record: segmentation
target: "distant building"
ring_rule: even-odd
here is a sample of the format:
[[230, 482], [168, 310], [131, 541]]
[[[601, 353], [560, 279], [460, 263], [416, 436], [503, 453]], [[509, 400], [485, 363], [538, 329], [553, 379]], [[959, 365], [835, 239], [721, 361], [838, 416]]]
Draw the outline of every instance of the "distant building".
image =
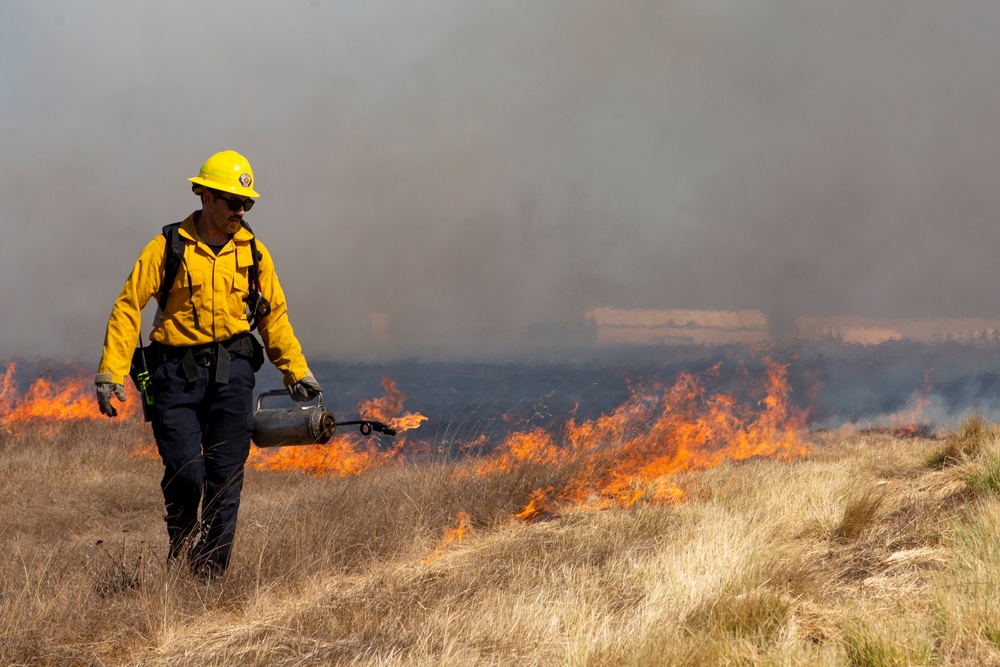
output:
[[[756, 310], [723, 311], [719, 310], [629, 309], [602, 307], [587, 311], [585, 317], [598, 345], [691, 345], [768, 344], [775, 340], [766, 315]], [[972, 318], [939, 318], [905, 319], [854, 317], [796, 317], [789, 339], [804, 342], [824, 342], [865, 345], [876, 345], [893, 341], [983, 343], [1000, 343], [1000, 319]]]
[[596, 331], [596, 343], [602, 344], [645, 345], [661, 344], [668, 345], [720, 345], [737, 343], [752, 344], [770, 343], [771, 339], [767, 318], [758, 310], [723, 311], [717, 310], [683, 310], [625, 309], [602, 307], [589, 310], [586, 315], [587, 320]]
[[984, 342], [997, 342], [1000, 337], [1000, 320], [977, 318], [940, 318], [902, 319], [851, 317], [797, 317], [795, 321], [795, 336], [798, 340], [820, 342], [825, 341], [872, 345], [899, 340], [926, 342], [955, 341], [967, 343]]

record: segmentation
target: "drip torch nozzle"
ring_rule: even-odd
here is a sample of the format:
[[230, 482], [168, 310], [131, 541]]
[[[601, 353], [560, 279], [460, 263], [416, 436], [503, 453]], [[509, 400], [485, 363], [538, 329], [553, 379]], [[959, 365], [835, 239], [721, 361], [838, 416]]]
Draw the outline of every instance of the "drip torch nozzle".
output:
[[388, 436], [396, 436], [396, 430], [381, 422], [369, 420], [357, 420], [353, 421], [336, 422], [336, 426], [351, 425], [360, 425], [360, 431], [363, 435], [368, 436], [374, 431], [382, 433]]

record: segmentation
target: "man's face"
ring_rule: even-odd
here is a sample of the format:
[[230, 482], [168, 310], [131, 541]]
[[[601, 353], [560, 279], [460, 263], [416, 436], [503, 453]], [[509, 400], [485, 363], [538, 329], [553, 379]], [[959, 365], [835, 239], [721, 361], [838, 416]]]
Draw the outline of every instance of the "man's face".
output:
[[209, 189], [207, 191], [209, 195], [205, 200], [204, 209], [208, 222], [217, 230], [230, 235], [235, 233], [240, 228], [242, 219], [247, 209], [253, 206], [253, 200], [239, 197], [238, 196]]

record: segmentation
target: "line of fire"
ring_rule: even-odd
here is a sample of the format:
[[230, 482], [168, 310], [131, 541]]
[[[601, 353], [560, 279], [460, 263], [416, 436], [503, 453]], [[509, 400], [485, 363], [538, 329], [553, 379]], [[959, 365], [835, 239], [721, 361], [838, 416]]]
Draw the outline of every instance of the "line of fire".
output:
[[[376, 466], [415, 464], [428, 457], [454, 459], [456, 475], [489, 476], [531, 465], [553, 471], [553, 484], [535, 490], [517, 516], [526, 522], [555, 516], [568, 504], [602, 508], [682, 502], [689, 493], [689, 475], [725, 463], [762, 458], [791, 461], [810, 456], [809, 432], [833, 427], [890, 428], [919, 437], [934, 437], [934, 424], [971, 408], [995, 413], [993, 402], [1000, 393], [1000, 368], [996, 363], [1000, 320], [974, 319], [895, 320], [870, 318], [797, 318], [782, 335], [797, 345], [781, 345], [767, 317], [758, 311], [656, 310], [597, 308], [585, 313], [594, 348], [633, 349], [633, 356], [555, 364], [511, 364], [406, 362], [374, 363], [319, 362], [314, 370], [322, 382], [338, 389], [319, 417], [324, 435], [309, 442], [257, 443], [248, 465], [255, 469], [324, 476], [356, 476]], [[63, 424], [100, 419], [88, 373], [72, 364], [8, 360], [0, 377], [0, 446], [18, 428], [57, 428]], [[136, 393], [132, 388], [123, 407], [126, 421], [143, 419]], [[156, 457], [152, 436], [134, 444], [133, 455]], [[378, 335], [389, 335], [391, 320], [383, 315], [372, 318]], [[361, 424], [361, 429], [342, 427], [338, 424]], [[817, 344], [812, 353], [802, 343]]]

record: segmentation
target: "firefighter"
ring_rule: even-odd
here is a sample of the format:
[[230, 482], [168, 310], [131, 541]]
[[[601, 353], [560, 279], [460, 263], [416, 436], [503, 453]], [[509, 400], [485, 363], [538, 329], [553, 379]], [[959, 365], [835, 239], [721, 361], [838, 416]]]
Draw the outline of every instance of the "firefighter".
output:
[[[222, 575], [230, 561], [244, 472], [253, 426], [252, 393], [264, 353], [282, 374], [291, 397], [300, 402], [313, 400], [323, 390], [311, 372], [290, 324], [284, 295], [267, 250], [242, 219], [258, 199], [250, 163], [236, 151], [224, 151], [209, 157], [196, 177], [188, 179], [202, 206], [174, 228], [172, 242], [167, 227], [143, 249], [113, 307], [107, 327], [102, 356], [95, 379], [97, 399], [101, 412], [111, 418], [118, 414], [111, 397], [125, 401], [124, 386], [139, 339], [142, 309], [155, 294], [161, 307], [145, 355], [151, 379], [153, 433], [164, 468], [161, 486], [165, 502], [170, 564], [186, 557], [194, 572], [207, 579]], [[264, 348], [251, 332], [256, 327]], [[171, 243], [176, 257], [171, 265]], [[169, 285], [162, 284], [175, 272]]]

